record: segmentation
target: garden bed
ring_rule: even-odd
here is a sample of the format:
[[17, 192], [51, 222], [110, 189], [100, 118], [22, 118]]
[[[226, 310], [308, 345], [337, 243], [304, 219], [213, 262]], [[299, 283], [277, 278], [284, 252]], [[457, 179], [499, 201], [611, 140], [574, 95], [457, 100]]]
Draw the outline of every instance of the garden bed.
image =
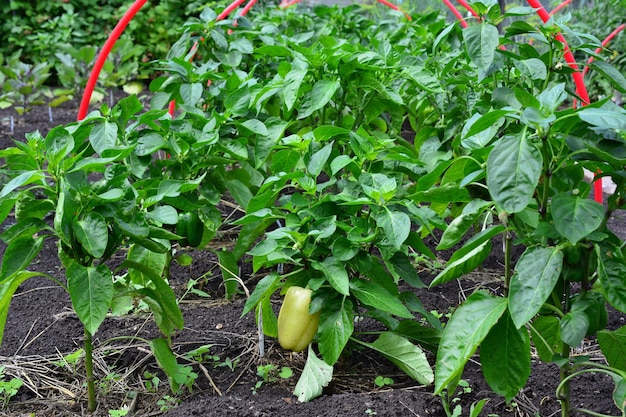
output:
[[[292, 392], [305, 360], [305, 354], [290, 354], [281, 349], [274, 339], [265, 339], [265, 357], [259, 357], [259, 341], [252, 313], [241, 317], [245, 300], [242, 295], [233, 301], [224, 301], [220, 278], [215, 257], [208, 252], [192, 251], [194, 262], [189, 267], [173, 266], [170, 282], [181, 302], [186, 327], [174, 336], [174, 352], [179, 355], [202, 346], [212, 346], [200, 364], [192, 365], [198, 376], [191, 392], [174, 397], [169, 391], [166, 377], [159, 371], [147, 344], [123, 338], [129, 336], [148, 338], [158, 336], [158, 331], [148, 316], [141, 313], [107, 319], [94, 336], [99, 407], [94, 416], [123, 415], [116, 410], [133, 409], [128, 415], [205, 416], [364, 416], [445, 416], [440, 398], [432, 394], [434, 388], [421, 386], [373, 351], [356, 351], [336, 364], [333, 379], [322, 396], [308, 403], [299, 403]], [[49, 281], [38, 278], [29, 280], [18, 289], [9, 311], [3, 343], [0, 349], [0, 366], [5, 366], [5, 376], [20, 376], [25, 384], [0, 415], [20, 416], [25, 415], [66, 416], [87, 415], [82, 364], [66, 356], [82, 348], [82, 325], [72, 310], [68, 294]], [[532, 373], [527, 385], [509, 405], [493, 393], [483, 379], [478, 361], [470, 360], [463, 375], [465, 383], [453, 396], [453, 406], [462, 405], [462, 415], [468, 415], [471, 404], [485, 398], [489, 399], [481, 415], [516, 416], [551, 416], [559, 414], [559, 404], [555, 396], [559, 371], [556, 365], [543, 363], [533, 355]], [[437, 311], [443, 317], [480, 286], [500, 295], [502, 267], [498, 255], [491, 257], [481, 270], [460, 281], [455, 280], [429, 290], [415, 290], [427, 311]], [[11, 134], [5, 121], [12, 111], [1, 111], [0, 148], [11, 146], [10, 137], [23, 138], [24, 133], [38, 129], [44, 134], [52, 127], [75, 120], [76, 103], [67, 103], [53, 112], [54, 122], [50, 123], [46, 107], [36, 107], [21, 120], [16, 114], [15, 131]], [[613, 381], [604, 374], [586, 374], [572, 383], [572, 404], [615, 416], [619, 413], [612, 400]], [[47, 241], [34, 267], [63, 281], [64, 275], [57, 257], [57, 247]], [[594, 338], [589, 338], [577, 350], [576, 355], [589, 355], [593, 361], [604, 361]], [[610, 309], [608, 329], [616, 329], [624, 325], [625, 315]], [[626, 224], [618, 214], [613, 221], [613, 228], [622, 238], [626, 233]], [[242, 277], [250, 292], [260, 277], [247, 272]], [[194, 289], [206, 292], [210, 298], [187, 292], [189, 279], [199, 280]], [[418, 273], [427, 284], [436, 272], [424, 266]], [[374, 330], [375, 322], [363, 321], [357, 325], [357, 331]], [[295, 375], [284, 379], [276, 373], [283, 367], [289, 367]], [[232, 244], [226, 235], [210, 244], [227, 246]], [[270, 373], [265, 380], [257, 374], [261, 365]], [[222, 205], [222, 211], [235, 210], [231, 205]], [[381, 382], [376, 384], [377, 377], [391, 378]], [[429, 362], [434, 365], [434, 355], [428, 354]]]

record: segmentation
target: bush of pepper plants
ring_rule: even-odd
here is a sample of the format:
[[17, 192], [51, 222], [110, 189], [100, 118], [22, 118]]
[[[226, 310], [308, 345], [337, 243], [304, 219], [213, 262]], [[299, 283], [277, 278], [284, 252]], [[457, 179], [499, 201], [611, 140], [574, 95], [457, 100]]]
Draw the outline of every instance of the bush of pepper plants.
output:
[[[530, 349], [561, 368], [560, 398], [564, 417], [577, 410], [569, 404], [569, 382], [581, 372], [607, 372], [616, 381], [615, 402], [622, 409], [626, 400], [625, 329], [606, 330], [607, 303], [626, 313], [623, 242], [608, 229], [607, 220], [624, 205], [626, 112], [607, 99], [581, 107], [558, 33], [576, 34], [575, 53], [583, 53], [600, 45], [597, 37], [575, 33], [557, 19], [538, 25], [533, 8], [515, 7], [502, 14], [496, 2], [472, 3], [481, 18], [463, 29], [434, 12], [407, 19], [399, 11], [371, 14], [359, 6], [294, 9], [268, 8], [216, 22], [216, 12], [208, 7], [184, 25], [179, 39], [155, 67], [164, 74], [150, 82], [151, 103], [145, 112], [134, 96], [93, 112], [83, 121], [55, 129], [44, 138], [34, 132], [24, 144], [1, 152], [8, 181], [0, 192], [3, 220], [14, 210], [16, 223], [1, 236], [9, 245], [2, 265], [2, 318], [19, 283], [35, 274], [26, 271], [47, 236], [56, 239], [67, 274], [67, 289], [89, 337], [109, 310], [118, 311], [135, 296], [149, 304], [165, 337], [150, 343], [175, 390], [193, 381], [193, 371], [173, 362], [168, 337], [182, 326], [182, 316], [166, 280], [169, 262], [175, 260], [181, 243], [216, 252], [229, 299], [248, 289], [239, 274], [240, 263], [250, 261], [254, 272], [264, 274], [248, 297], [242, 315], [253, 313], [262, 332], [291, 350], [307, 350], [307, 362], [294, 392], [302, 402], [316, 398], [332, 377], [333, 364], [353, 349], [374, 349], [422, 384], [433, 385], [444, 404], [457, 387], [465, 364], [479, 347], [484, 378], [508, 403], [525, 386], [530, 370]], [[427, 288], [416, 270], [416, 258], [436, 258], [436, 250], [456, 250], [430, 287], [457, 279], [479, 267], [495, 248], [491, 241], [499, 235], [505, 243], [504, 294], [480, 288], [458, 306], [445, 326], [423, 307], [414, 290]], [[618, 187], [605, 206], [588, 199], [592, 188], [583, 179], [583, 168], [611, 177]], [[584, 337], [596, 335], [609, 366], [602, 366], [571, 357], [570, 352]], [[207, 245], [222, 227], [239, 227], [239, 237], [230, 250], [208, 249]], [[124, 279], [114, 280], [104, 261], [121, 247], [129, 247]], [[227, 194], [246, 214], [237, 220], [223, 219], [217, 205]], [[355, 330], [355, 318], [365, 316], [380, 323], [384, 330], [362, 334]], [[271, 304], [277, 295], [287, 296], [278, 318]], [[441, 230], [435, 253], [425, 242]], [[524, 253], [513, 266], [512, 247], [519, 245]], [[616, 76], [607, 81], [617, 89], [624, 88], [624, 79]], [[166, 109], [173, 99], [178, 107], [173, 118]], [[500, 34], [497, 28], [506, 17], [513, 20]], [[424, 350], [436, 353], [436, 363], [429, 363]], [[52, 226], [45, 222], [54, 213]]]

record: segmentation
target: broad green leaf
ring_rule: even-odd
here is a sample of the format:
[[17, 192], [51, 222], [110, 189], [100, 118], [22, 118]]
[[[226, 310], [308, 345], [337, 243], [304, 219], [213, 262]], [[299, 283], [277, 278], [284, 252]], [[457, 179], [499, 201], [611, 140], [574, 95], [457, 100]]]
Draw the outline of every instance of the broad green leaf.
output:
[[244, 116], [248, 113], [249, 105], [250, 107], [251, 96], [249, 88], [246, 85], [226, 95], [224, 102], [225, 107], [236, 116]]
[[409, 376], [423, 385], [430, 385], [434, 379], [433, 371], [423, 351], [418, 347], [405, 338], [392, 332], [381, 332], [379, 337], [372, 343], [359, 342], [370, 348], [379, 352]]
[[39, 272], [32, 272], [23, 270], [25, 271], [19, 271], [8, 278], [3, 280], [0, 286], [0, 345], [2, 342], [6, 321], [11, 301], [15, 292], [23, 282], [30, 278], [44, 275]]
[[290, 71], [284, 78], [282, 93], [284, 102], [287, 110], [290, 112], [293, 108], [296, 102], [299, 97], [299, 90], [305, 77], [307, 74], [307, 70], [303, 69], [295, 68]]
[[350, 130], [338, 126], [332, 125], [322, 125], [317, 127], [313, 130], [313, 134], [316, 140], [320, 142], [324, 142], [337, 136], [349, 134]]
[[408, 256], [401, 252], [396, 252], [390, 259], [385, 261], [388, 268], [397, 282], [400, 278], [401, 279], [410, 285], [415, 288], [425, 288], [426, 286], [418, 275], [416, 266], [412, 264]]
[[137, 291], [143, 299], [149, 306], [155, 317], [155, 321], [161, 332], [166, 336], [171, 336], [174, 331], [182, 329], [184, 324], [184, 320], [174, 292], [162, 276], [153, 269], [141, 263], [135, 262], [131, 260], [125, 260], [120, 267], [137, 270], [149, 278], [151, 283], [150, 288], [142, 288]]
[[216, 251], [216, 255], [218, 256], [219, 264], [222, 275], [222, 279], [225, 289], [225, 295], [226, 299], [231, 300], [235, 297], [239, 288], [239, 266], [233, 251]]
[[260, 135], [264, 136], [268, 135], [268, 131], [266, 125], [261, 121], [257, 119], [248, 119], [239, 125], [244, 128], [248, 131], [245, 133], [251, 133], [256, 135]]
[[99, 265], [95, 267], [89, 267], [81, 265], [77, 263], [72, 263], [66, 271], [69, 292], [73, 308], [86, 330], [91, 334], [95, 334], [98, 328], [105, 318], [111, 305], [114, 290], [112, 273], [106, 265]]
[[331, 248], [333, 256], [340, 261], [345, 262], [355, 257], [359, 252], [359, 246], [350, 240], [343, 237], [338, 237], [333, 243]]
[[623, 131], [626, 130], [626, 114], [623, 110], [607, 108], [593, 108], [584, 108], [577, 113], [580, 119], [590, 124], [595, 126], [619, 130]]
[[603, 354], [610, 366], [620, 370], [626, 373], [626, 326], [623, 326], [614, 331], [604, 330], [599, 331], [597, 335], [597, 339]]
[[579, 197], [573, 196], [568, 193], [559, 193], [552, 197], [550, 206], [555, 227], [558, 232], [566, 238], [574, 245], [594, 231], [601, 225], [604, 217], [604, 209], [602, 205], [595, 201]]
[[376, 217], [376, 222], [379, 227], [383, 229], [385, 238], [389, 241], [395, 250], [400, 250], [403, 244], [408, 237], [410, 232], [411, 224], [410, 218], [406, 213], [399, 211], [391, 211], [388, 207], [383, 207], [383, 209]]
[[460, 242], [471, 226], [473, 226], [479, 217], [492, 202], [479, 199], [474, 199], [467, 204], [463, 209], [460, 215], [456, 216], [448, 226], [444, 232], [436, 249], [439, 250], [443, 250], [448, 249]]
[[478, 149], [483, 148], [489, 144], [499, 129], [505, 121], [504, 117], [510, 114], [511, 110], [492, 110], [483, 115], [476, 113], [469, 118], [462, 129], [462, 145], [467, 148], [472, 149]]
[[615, 384], [615, 388], [613, 392], [613, 399], [615, 404], [622, 412], [626, 411], [626, 380], [623, 375], [614, 374], [613, 379]]
[[499, 35], [497, 27], [485, 22], [479, 24], [471, 25], [463, 30], [463, 37], [467, 52], [471, 60], [478, 68], [480, 73], [485, 73], [494, 61], [496, 49], [499, 44]]
[[402, 303], [397, 296], [391, 293], [384, 287], [372, 281], [357, 279], [350, 280], [350, 289], [352, 294], [360, 301], [366, 305], [381, 311], [386, 312], [404, 318], [414, 318], [411, 313]]
[[563, 258], [563, 252], [555, 247], [546, 247], [537, 246], [527, 248], [518, 261], [515, 267], [515, 273], [510, 282], [509, 299], [509, 309], [513, 321], [518, 328], [522, 327], [534, 317], [548, 298], [557, 282], [562, 268]]
[[39, 253], [43, 245], [44, 237], [40, 236], [35, 239], [31, 237], [24, 237], [11, 241], [5, 250], [0, 268], [0, 283], [4, 283], [5, 280], [13, 275], [25, 270]]
[[57, 165], [74, 147], [74, 139], [70, 133], [62, 126], [57, 126], [51, 130], [46, 136], [45, 145], [47, 153], [46, 154], [49, 163], [53, 166]]
[[103, 120], [103, 121], [96, 123], [92, 128], [89, 138], [89, 140], [96, 153], [101, 154], [105, 151], [116, 147], [117, 142], [118, 126], [116, 123]]
[[504, 231], [505, 227], [501, 225], [493, 227], [487, 228], [467, 241], [464, 246], [455, 252], [449, 260], [444, 269], [431, 282], [430, 287], [446, 283], [472, 271], [483, 263], [491, 251], [491, 238]]
[[338, 360], [354, 330], [354, 314], [352, 302], [349, 300], [345, 300], [340, 305], [339, 301], [332, 306], [326, 307], [321, 310], [320, 321], [318, 332], [318, 345], [320, 353], [325, 362], [329, 364], [333, 364]]
[[547, 70], [546, 66], [543, 61], [537, 58], [531, 58], [523, 60], [513, 60], [515, 66], [522, 75], [528, 77], [532, 80], [542, 80], [546, 79], [547, 74]]
[[312, 261], [311, 264], [313, 268], [323, 273], [326, 279], [336, 291], [343, 295], [349, 295], [349, 284], [350, 282], [348, 274], [343, 264], [336, 258], [331, 256], [326, 258], [322, 262], [316, 261]]
[[467, 361], [492, 328], [497, 322], [506, 309], [507, 305], [507, 299], [493, 296], [482, 290], [474, 293], [462, 304], [457, 308], [444, 329], [437, 355], [435, 370], [435, 394], [440, 394], [443, 390], [448, 388], [450, 383], [460, 377]]
[[323, 388], [329, 384], [332, 379], [333, 367], [316, 357], [311, 345], [309, 345], [307, 359], [301, 375], [295, 387], [293, 394], [298, 397], [298, 401], [303, 402], [308, 402], [318, 397], [322, 394]]
[[192, 106], [196, 106], [200, 100], [203, 92], [203, 88], [201, 83], [193, 83], [187, 84], [188, 83], [180, 85], [180, 92], [181, 98], [183, 103]]
[[626, 287], [624, 284], [624, 277], [626, 277], [626, 263], [623, 258], [613, 257], [608, 256], [603, 252], [598, 258], [598, 276], [608, 302], [619, 311], [626, 312]]
[[599, 72], [605, 77], [607, 78], [609, 82], [614, 88], [622, 93], [626, 93], [626, 78], [621, 72], [608, 62], [602, 61], [595, 61], [591, 64], [591, 68], [592, 68]]
[[91, 212], [86, 215], [84, 219], [75, 221], [73, 225], [73, 229], [77, 239], [87, 253], [95, 258], [101, 258], [106, 250], [108, 242], [108, 229], [105, 218], [97, 212]]
[[14, 177], [8, 182], [5, 184], [0, 193], [0, 199], [5, 197], [14, 190], [19, 187], [41, 180], [45, 177], [41, 171], [33, 170], [35, 171], [27, 171], [20, 174]]
[[308, 117], [318, 110], [321, 109], [328, 104], [337, 90], [339, 89], [340, 85], [339, 81], [324, 79], [316, 82], [313, 87], [310, 93], [307, 97], [300, 110], [297, 119], [300, 120]]
[[533, 343], [541, 360], [547, 363], [551, 362], [556, 354], [560, 355], [563, 342], [561, 338], [560, 321], [556, 316], [537, 316], [532, 322], [530, 327]]
[[576, 310], [573, 310], [569, 312], [562, 318], [560, 323], [562, 340], [568, 345], [575, 347], [579, 345], [585, 336], [589, 328], [590, 322], [588, 317], [584, 310], [580, 309]]
[[324, 147], [312, 154], [308, 162], [307, 167], [309, 174], [316, 178], [318, 176], [319, 176], [328, 160], [332, 151], [333, 146], [333, 142], [332, 142], [325, 145]]
[[177, 210], [173, 207], [168, 205], [162, 205], [164, 206], [159, 206], [150, 211], [146, 213], [146, 217], [153, 220], [163, 224], [172, 225], [176, 224], [178, 220], [178, 214]]
[[511, 320], [510, 315], [506, 312], [491, 330], [482, 342], [480, 350], [480, 361], [484, 377], [489, 385], [497, 394], [502, 395], [508, 404], [526, 384], [531, 370], [530, 345], [530, 339], [526, 328], [518, 329]]
[[148, 286], [150, 281], [152, 280], [152, 275], [161, 276], [167, 267], [168, 257], [166, 253], [157, 253], [149, 250], [139, 245], [135, 244], [128, 249], [127, 260], [142, 265], [142, 269], [134, 268], [129, 268], [128, 274], [134, 284], [141, 286]]
[[507, 136], [498, 142], [490, 154], [487, 163], [487, 186], [492, 197], [507, 213], [516, 213], [522, 211], [531, 201], [539, 180], [543, 166], [543, 158], [538, 147], [527, 140], [525, 136], [519, 135], [517, 136]]
[[254, 290], [246, 300], [241, 316], [242, 317], [254, 309], [257, 304], [264, 298], [269, 298], [275, 291], [278, 287], [280, 282], [280, 276], [276, 273], [271, 273], [260, 280], [256, 285]]
[[172, 351], [167, 339], [163, 338], [157, 338], [149, 341], [150, 348], [160, 368], [164, 371], [167, 376], [173, 393], [175, 394], [179, 392], [182, 386], [186, 385], [190, 385], [197, 376], [193, 371], [192, 366], [181, 365], [178, 363], [176, 357]]

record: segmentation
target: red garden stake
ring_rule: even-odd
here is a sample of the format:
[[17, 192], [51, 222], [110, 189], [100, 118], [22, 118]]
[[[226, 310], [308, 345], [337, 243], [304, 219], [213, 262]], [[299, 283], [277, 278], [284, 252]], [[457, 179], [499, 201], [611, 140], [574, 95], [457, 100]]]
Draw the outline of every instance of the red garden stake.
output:
[[468, 27], [468, 23], [466, 22], [461, 14], [456, 7], [452, 4], [450, 0], [442, 0], [443, 2], [450, 10], [458, 20], [461, 25], [464, 29]]
[[480, 19], [480, 18], [476, 11], [464, 0], [457, 0], [458, 3], [471, 13], [473, 17]]
[[571, 0], [566, 0], [561, 3], [554, 9], [548, 14], [551, 16], [552, 16], [560, 10], [565, 7], [573, 1]]
[[[399, 7], [396, 5], [392, 3], [387, 0], [376, 0], [380, 3], [383, 4], [392, 9], [397, 11], [401, 11]], [[409, 21], [412, 20], [411, 16], [407, 13], [403, 11], [402, 12]]]
[[[597, 48], [595, 51], [596, 54], [599, 54], [602, 50], [603, 47], [607, 47], [605, 46], [626, 27], [626, 24], [623, 24], [618, 27], [605, 38], [601, 43], [602, 47]], [[594, 61], [594, 57], [593, 56], [589, 58], [583, 71], [583, 76], [584, 76], [588, 73], [589, 69], [589, 65]]]
[[92, 94], [103, 66], [112, 48], [130, 21], [147, 1], [148, 0], [136, 0], [119, 21], [109, 36], [98, 56], [86, 85], [78, 112], [77, 120], [81, 120], [85, 118], [88, 109]]

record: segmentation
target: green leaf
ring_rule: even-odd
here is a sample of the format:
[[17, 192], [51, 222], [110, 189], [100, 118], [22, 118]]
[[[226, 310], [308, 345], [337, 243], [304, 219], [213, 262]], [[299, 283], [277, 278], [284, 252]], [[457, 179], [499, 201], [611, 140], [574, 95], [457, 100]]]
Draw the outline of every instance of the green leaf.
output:
[[115, 123], [104, 120], [95, 124], [92, 128], [89, 140], [96, 153], [101, 154], [107, 150], [115, 148], [117, 143], [118, 125]]
[[295, 387], [293, 394], [298, 397], [299, 402], [308, 402], [318, 397], [322, 394], [323, 388], [329, 384], [332, 379], [333, 368], [317, 357], [309, 344], [307, 361], [300, 377]]
[[180, 87], [180, 92], [181, 98], [183, 103], [190, 106], [196, 106], [200, 100], [203, 92], [203, 88], [201, 83], [193, 83], [189, 84], [182, 84]]
[[457, 244], [465, 235], [470, 228], [484, 211], [493, 202], [486, 201], [479, 199], [474, 199], [467, 204], [463, 209], [460, 215], [456, 216], [448, 226], [444, 232], [436, 249], [439, 250], [443, 250], [448, 249]]
[[467, 361], [492, 328], [497, 322], [506, 309], [508, 301], [504, 298], [491, 296], [486, 292], [481, 290], [474, 293], [462, 304], [457, 308], [444, 329], [437, 355], [435, 370], [435, 394], [439, 394], [445, 389], [449, 389], [449, 384], [460, 376]]
[[339, 81], [324, 79], [318, 81], [314, 84], [312, 89], [302, 106], [299, 112], [297, 119], [300, 120], [308, 117], [318, 110], [321, 109], [328, 104], [337, 90], [339, 89], [340, 85]]
[[309, 173], [315, 178], [319, 176], [328, 160], [332, 151], [333, 146], [333, 142], [326, 145], [321, 149], [314, 153], [310, 158], [307, 165], [307, 169]]
[[510, 282], [509, 301], [509, 308], [513, 322], [519, 328], [531, 320], [539, 311], [550, 295], [559, 278], [562, 267], [563, 259], [563, 252], [555, 247], [546, 247], [537, 246], [527, 248], [518, 261], [515, 268], [515, 273]]
[[606, 330], [602, 330], [597, 333], [597, 337], [601, 350], [610, 366], [620, 370], [626, 373], [626, 326], [623, 326], [614, 331]]
[[168, 378], [172, 391], [174, 394], [178, 393], [183, 385], [187, 385], [194, 380], [197, 375], [191, 371], [194, 369], [190, 366], [180, 365], [171, 349], [168, 341], [164, 338], [158, 338], [149, 341], [150, 348], [160, 368], [164, 371]]
[[323, 262], [315, 261], [311, 262], [312, 267], [317, 270], [323, 272], [326, 279], [336, 291], [343, 295], [349, 295], [349, 286], [350, 282], [348, 274], [344, 266], [337, 258], [332, 256], [325, 258]]
[[216, 255], [218, 256], [219, 264], [222, 275], [222, 279], [225, 287], [225, 295], [226, 299], [231, 300], [234, 298], [238, 291], [240, 278], [239, 277], [239, 266], [234, 254], [232, 251], [216, 251]]
[[613, 379], [615, 384], [615, 388], [613, 392], [613, 400], [616, 405], [622, 412], [626, 411], [626, 379], [621, 375], [614, 374]]
[[385, 238], [389, 241], [395, 250], [399, 251], [410, 233], [411, 223], [409, 216], [405, 213], [400, 211], [392, 211], [385, 206], [381, 212], [376, 217], [376, 222], [379, 227], [383, 229]]
[[137, 270], [150, 279], [151, 284], [149, 288], [142, 288], [137, 291], [149, 306], [155, 317], [155, 321], [160, 330], [165, 336], [169, 336], [176, 330], [182, 329], [184, 324], [184, 320], [174, 292], [162, 276], [153, 269], [143, 264], [129, 260], [125, 260], [120, 267]]
[[353, 333], [354, 329], [354, 316], [353, 305], [350, 300], [344, 300], [343, 304], [338, 302], [333, 306], [326, 307], [321, 310], [319, 327], [318, 332], [318, 345], [320, 353], [326, 363], [331, 364], [336, 363]]
[[603, 61], [595, 61], [591, 64], [591, 68], [592, 68], [599, 72], [605, 77], [607, 78], [609, 82], [614, 88], [622, 93], [626, 93], [626, 77], [617, 69], [612, 65], [607, 62]]
[[444, 269], [431, 282], [430, 287], [446, 283], [472, 271], [483, 263], [491, 251], [491, 238], [507, 229], [503, 226], [498, 224], [498, 226], [487, 228], [467, 241], [464, 246], [455, 252], [449, 260]]
[[44, 237], [40, 236], [35, 239], [31, 237], [24, 237], [11, 241], [5, 250], [0, 268], [0, 283], [3, 283], [9, 277], [26, 269], [39, 253], [43, 245]]
[[14, 177], [8, 182], [5, 184], [0, 193], [0, 199], [5, 197], [14, 190], [19, 187], [41, 180], [45, 177], [41, 171], [34, 170], [32, 171], [26, 171]]
[[381, 332], [377, 340], [372, 343], [358, 342], [368, 347], [379, 352], [409, 376], [423, 385], [430, 385], [433, 381], [434, 377], [432, 369], [423, 351], [418, 347], [402, 336], [389, 332]]
[[484, 377], [491, 388], [498, 394], [504, 396], [507, 403], [511, 401], [525, 385], [531, 372], [530, 339], [526, 328], [517, 329], [512, 321], [509, 314], [505, 313], [491, 330], [482, 342], [480, 350], [480, 361]]
[[595, 201], [570, 195], [569, 193], [560, 193], [553, 196], [551, 200], [551, 208], [552, 216], [556, 230], [574, 245], [581, 240], [600, 227], [604, 217], [604, 209], [602, 205]]
[[390, 259], [385, 262], [390, 271], [396, 280], [401, 279], [410, 285], [414, 288], [426, 288], [426, 286], [420, 278], [417, 272], [416, 266], [414, 266], [408, 256], [401, 252], [396, 252]]
[[624, 131], [626, 128], [626, 112], [618, 108], [614, 110], [610, 107], [608, 108], [584, 108], [577, 113], [580, 119], [592, 125], [602, 127]]
[[11, 301], [15, 292], [23, 282], [30, 278], [43, 275], [38, 272], [22, 271], [18, 271], [2, 281], [0, 285], [0, 345], [2, 342], [6, 321]]
[[602, 252], [598, 260], [598, 275], [608, 302], [619, 311], [626, 312], [626, 287], [624, 284], [624, 277], [626, 277], [626, 263], [623, 258], [613, 257], [609, 257], [606, 253]]
[[512, 110], [492, 110], [483, 115], [476, 113], [469, 118], [462, 129], [462, 145], [467, 148], [474, 149], [478, 149], [483, 148], [489, 144], [499, 129], [505, 121], [504, 117], [510, 114]]
[[539, 316], [534, 319], [530, 328], [532, 337], [533, 343], [541, 360], [548, 363], [553, 361], [555, 355], [560, 355], [563, 342], [561, 338], [560, 321], [556, 316]]
[[90, 212], [84, 219], [75, 221], [73, 227], [77, 239], [87, 253], [93, 257], [98, 258], [102, 257], [106, 250], [108, 242], [108, 229], [105, 218], [97, 212]]
[[547, 70], [546, 66], [543, 61], [537, 58], [531, 58], [523, 60], [513, 60], [515, 66], [523, 76], [529, 77], [532, 80], [542, 80], [546, 79], [547, 75]]
[[391, 293], [381, 285], [371, 281], [360, 279], [353, 279], [350, 283], [350, 289], [352, 294], [360, 301], [366, 305], [385, 312], [404, 318], [413, 318], [412, 314], [402, 303], [397, 296]]
[[467, 52], [471, 60], [478, 68], [480, 73], [485, 73], [493, 63], [496, 49], [499, 44], [499, 34], [497, 28], [490, 24], [484, 22], [480, 24], [471, 25], [463, 31], [463, 37]]
[[516, 213], [522, 211], [531, 201], [539, 180], [543, 166], [543, 158], [538, 147], [527, 140], [524, 136], [507, 136], [498, 142], [490, 154], [487, 163], [487, 186], [492, 197], [507, 213]]
[[49, 162], [54, 166], [58, 164], [74, 147], [74, 139], [70, 133], [62, 126], [58, 126], [49, 131], [45, 139], [46, 155]]
[[562, 318], [560, 323], [562, 340], [568, 345], [574, 347], [579, 346], [588, 331], [590, 324], [589, 318], [583, 309], [579, 309], [575, 310], [573, 309]]
[[76, 263], [72, 263], [66, 272], [68, 287], [73, 308], [86, 330], [91, 334], [95, 334], [98, 328], [105, 318], [111, 305], [114, 290], [112, 272], [104, 265], [99, 265], [95, 267], [88, 267]]
[[289, 113], [292, 110], [296, 102], [299, 97], [299, 90], [305, 77], [307, 74], [307, 69], [302, 69], [297, 68], [291, 70], [284, 78], [282, 93], [284, 103], [287, 110]]
[[264, 298], [269, 298], [275, 291], [278, 287], [280, 282], [280, 274], [272, 273], [262, 278], [256, 285], [255, 288], [246, 301], [240, 317], [243, 317], [255, 308], [258, 303]]

